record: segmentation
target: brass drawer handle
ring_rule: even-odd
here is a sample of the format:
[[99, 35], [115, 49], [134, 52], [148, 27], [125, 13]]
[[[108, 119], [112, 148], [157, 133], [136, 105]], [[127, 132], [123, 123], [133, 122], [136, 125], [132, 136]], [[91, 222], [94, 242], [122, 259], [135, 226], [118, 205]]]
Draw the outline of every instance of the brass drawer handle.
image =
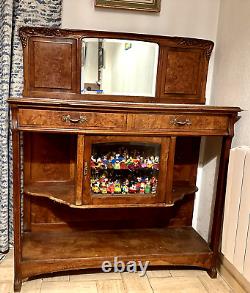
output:
[[62, 118], [62, 121], [65, 122], [69, 122], [77, 124], [78, 123], [82, 123], [87, 122], [87, 117], [83, 115], [80, 115], [80, 117], [75, 119], [73, 117], [72, 119], [69, 113], [68, 115], [64, 115]]
[[176, 126], [179, 126], [192, 125], [192, 122], [188, 119], [182, 120], [178, 120], [178, 118], [175, 118], [169, 123]]

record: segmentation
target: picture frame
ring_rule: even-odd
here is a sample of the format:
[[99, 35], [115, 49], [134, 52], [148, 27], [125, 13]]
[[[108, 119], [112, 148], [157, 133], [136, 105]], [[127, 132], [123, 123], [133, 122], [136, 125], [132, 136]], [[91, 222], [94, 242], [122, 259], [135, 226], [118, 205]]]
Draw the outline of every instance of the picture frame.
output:
[[121, 9], [134, 10], [150, 12], [160, 12], [161, 4], [161, 0], [95, 0], [95, 7], [106, 8], [112, 8]]

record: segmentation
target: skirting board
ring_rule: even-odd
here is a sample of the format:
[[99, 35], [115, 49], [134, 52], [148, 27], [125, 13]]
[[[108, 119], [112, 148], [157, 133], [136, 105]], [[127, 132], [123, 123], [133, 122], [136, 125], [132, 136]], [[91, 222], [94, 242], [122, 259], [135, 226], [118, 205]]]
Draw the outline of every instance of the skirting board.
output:
[[220, 274], [223, 278], [230, 286], [233, 290], [234, 292], [241, 293], [245, 293], [250, 292], [250, 284], [236, 269], [224, 256], [222, 253], [220, 256], [220, 261], [218, 269]]

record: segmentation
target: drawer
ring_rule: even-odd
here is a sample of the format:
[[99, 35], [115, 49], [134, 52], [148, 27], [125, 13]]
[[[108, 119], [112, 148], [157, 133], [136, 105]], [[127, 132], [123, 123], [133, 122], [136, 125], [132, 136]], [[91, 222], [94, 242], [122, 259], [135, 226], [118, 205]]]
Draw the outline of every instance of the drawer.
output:
[[19, 109], [18, 118], [18, 122], [20, 127], [26, 127], [53, 128], [66, 128], [73, 129], [71, 128], [86, 129], [112, 129], [121, 130], [126, 128], [127, 115], [120, 113], [103, 113], [91, 112], [69, 111], [40, 110]]
[[162, 132], [166, 131], [195, 132], [203, 132], [201, 131], [209, 132], [210, 130], [217, 131], [223, 133], [227, 133], [229, 125], [229, 120], [227, 116], [223, 115], [199, 115], [195, 114], [179, 115], [147, 114], [132, 114], [129, 118], [131, 122], [131, 129], [137, 129], [143, 131], [157, 131]]

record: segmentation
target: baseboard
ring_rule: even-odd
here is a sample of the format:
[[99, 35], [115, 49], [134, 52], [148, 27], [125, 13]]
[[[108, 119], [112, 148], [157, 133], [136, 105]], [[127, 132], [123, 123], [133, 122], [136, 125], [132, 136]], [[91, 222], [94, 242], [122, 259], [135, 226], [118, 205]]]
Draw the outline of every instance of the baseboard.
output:
[[245, 293], [250, 292], [250, 284], [246, 279], [245, 277], [241, 275], [233, 265], [225, 258], [223, 254], [221, 254], [220, 257], [220, 261], [218, 269], [220, 274], [225, 281], [230, 285], [234, 292], [241, 293]]

